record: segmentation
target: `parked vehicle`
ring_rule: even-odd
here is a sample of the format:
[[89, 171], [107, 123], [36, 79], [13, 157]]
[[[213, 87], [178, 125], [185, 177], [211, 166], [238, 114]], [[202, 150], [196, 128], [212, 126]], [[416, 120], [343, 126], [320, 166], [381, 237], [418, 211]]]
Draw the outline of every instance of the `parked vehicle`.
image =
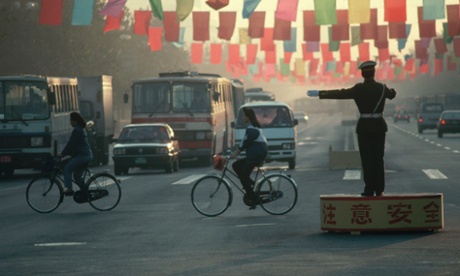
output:
[[410, 115], [404, 111], [399, 111], [394, 114], [394, 123], [396, 123], [400, 121], [406, 121], [408, 124], [410, 121]]
[[168, 173], [179, 170], [179, 158], [180, 152], [179, 143], [171, 127], [168, 124], [156, 123], [154, 124], [131, 124], [124, 127], [121, 132], [119, 138], [115, 140], [116, 142], [113, 149], [113, 153], [114, 169], [115, 175], [128, 174], [130, 168], [137, 167], [142, 168], [163, 169]]
[[109, 146], [114, 135], [113, 95], [112, 86], [112, 76], [101, 75], [103, 76], [98, 76], [78, 77], [79, 100], [80, 110], [81, 114], [85, 119], [89, 123], [87, 127], [89, 140], [93, 154], [93, 159], [92, 164], [97, 166], [98, 164], [107, 165], [109, 161]]
[[442, 138], [444, 133], [460, 133], [460, 110], [446, 110], [441, 114], [437, 124], [437, 133], [439, 138]]
[[[243, 116], [243, 108], [249, 108], [253, 110], [261, 126], [263, 132], [268, 141], [269, 155], [265, 162], [269, 163], [275, 161], [288, 162], [290, 170], [296, 168], [296, 148], [297, 136], [296, 127], [298, 124], [298, 120], [294, 118], [291, 108], [285, 103], [274, 101], [265, 101], [263, 102], [253, 102], [247, 103], [240, 108], [236, 122], [232, 122], [232, 127], [236, 128], [236, 137], [235, 144], [238, 145], [244, 137], [247, 125], [244, 123]], [[241, 158], [245, 156], [245, 152], [241, 152], [240, 157]], [[284, 114], [282, 118], [280, 113]]]
[[437, 123], [442, 112], [443, 112], [444, 108], [443, 104], [439, 103], [423, 103], [420, 109], [420, 113], [419, 113], [417, 122], [418, 128], [418, 133], [423, 133], [423, 130], [428, 129], [436, 129], [437, 127]]

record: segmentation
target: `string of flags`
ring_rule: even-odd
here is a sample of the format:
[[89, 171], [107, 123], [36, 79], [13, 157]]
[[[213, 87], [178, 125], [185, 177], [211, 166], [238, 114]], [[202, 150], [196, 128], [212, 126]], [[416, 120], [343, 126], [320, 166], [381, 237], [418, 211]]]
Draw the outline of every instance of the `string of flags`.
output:
[[[386, 80], [404, 80], [414, 78], [420, 74], [437, 75], [445, 71], [457, 71], [457, 66], [460, 59], [460, 4], [445, 5], [445, 0], [423, 0], [423, 5], [416, 8], [417, 22], [413, 24], [408, 22], [408, 0], [381, 0], [383, 9], [383, 18], [379, 18], [379, 11], [375, 8], [371, 8], [370, 0], [348, 0], [348, 9], [337, 9], [337, 0], [311, 0], [315, 9], [298, 11], [299, 0], [277, 0], [275, 13], [257, 10], [258, 6], [272, 0], [240, 0], [242, 7], [240, 16], [236, 11], [225, 10], [231, 0], [203, 0], [213, 11], [194, 10], [194, 0], [176, 0], [176, 11], [163, 11], [162, 0], [148, 0], [151, 10], [134, 10], [133, 34], [147, 36], [151, 51], [161, 51], [163, 41], [174, 43], [178, 47], [189, 46], [191, 63], [198, 64], [205, 62], [212, 64], [224, 64], [233, 77], [250, 76], [256, 81], [289, 81], [303, 84], [307, 82], [315, 84], [332, 81], [346, 82], [360, 76], [357, 68], [360, 62], [373, 59], [379, 63], [376, 78]], [[116, 31], [120, 28], [127, 0], [108, 0], [103, 8], [97, 12], [101, 16], [105, 16], [104, 32]], [[62, 24], [63, 0], [41, 0], [39, 24], [56, 26]], [[96, 0], [79, 0], [74, 2], [71, 24], [75, 26], [91, 26]], [[192, 40], [189, 44], [184, 42], [184, 33], [189, 30], [180, 24], [190, 16], [192, 17]], [[217, 37], [212, 37], [211, 32], [210, 17], [213, 12], [218, 13]], [[238, 16], [247, 20], [247, 27], [241, 28], [237, 27]], [[162, 26], [151, 26], [153, 17], [162, 22]], [[265, 22], [268, 17], [273, 17], [274, 26], [266, 26]], [[401, 51], [411, 49], [410, 53], [401, 58]], [[397, 50], [389, 46], [392, 41], [397, 41]], [[410, 34], [419, 38], [407, 43]], [[442, 22], [442, 29], [437, 28], [436, 22]], [[415, 24], [418, 28], [418, 34], [413, 31]]]

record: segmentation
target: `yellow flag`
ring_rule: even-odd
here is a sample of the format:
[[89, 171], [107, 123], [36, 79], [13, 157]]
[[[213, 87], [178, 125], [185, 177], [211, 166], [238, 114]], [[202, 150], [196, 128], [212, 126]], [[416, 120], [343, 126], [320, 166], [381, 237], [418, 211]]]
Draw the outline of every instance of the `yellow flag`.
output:
[[348, 18], [349, 24], [350, 24], [359, 23], [357, 24], [365, 23], [369, 23], [370, 21], [370, 0], [349, 0], [348, 5], [349, 3], [348, 12]]
[[306, 73], [305, 68], [305, 63], [303, 59], [304, 58], [297, 58], [295, 61], [295, 72], [297, 76], [305, 76]]
[[246, 28], [239, 28], [239, 44], [251, 44], [251, 37], [249, 37], [248, 33], [248, 29]]
[[192, 12], [194, 4], [194, 0], [176, 0], [176, 13], [178, 20], [183, 21], [188, 17], [188, 15]]

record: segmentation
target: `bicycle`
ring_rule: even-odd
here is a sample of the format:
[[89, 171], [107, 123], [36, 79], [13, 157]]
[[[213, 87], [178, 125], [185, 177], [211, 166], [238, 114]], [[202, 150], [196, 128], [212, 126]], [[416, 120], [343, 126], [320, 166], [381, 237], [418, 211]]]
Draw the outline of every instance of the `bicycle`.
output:
[[[243, 200], [249, 207], [251, 203], [246, 196], [244, 190], [232, 178], [227, 175], [228, 172], [235, 177], [238, 178], [237, 174], [227, 168], [231, 156], [221, 156], [221, 164], [215, 165], [220, 162], [214, 162], [216, 169], [222, 170], [221, 174], [212, 173], [204, 176], [196, 181], [192, 189], [191, 196], [191, 200], [194, 207], [198, 212], [206, 216], [211, 217], [217, 216], [225, 212], [232, 203], [233, 199], [233, 192], [231, 184], [237, 188], [243, 195]], [[255, 186], [254, 192], [259, 198], [259, 205], [268, 213], [274, 215], [282, 215], [291, 211], [297, 202], [297, 185], [291, 177], [283, 171], [266, 174], [264, 170], [257, 166], [256, 175], [254, 180]], [[258, 179], [259, 174], [263, 177]]]
[[[71, 180], [81, 189], [73, 193], [73, 198], [75, 202], [80, 203], [88, 202], [95, 209], [101, 211], [107, 211], [111, 210], [117, 206], [121, 197], [121, 192], [120, 181], [111, 174], [107, 172], [101, 172], [93, 174], [86, 167], [82, 177], [82, 186], [73, 179]], [[50, 172], [41, 175], [33, 179], [28, 185], [26, 191], [26, 199], [29, 206], [34, 210], [40, 213], [49, 213], [55, 210], [63, 201], [64, 197], [63, 182], [63, 171], [60, 167], [61, 158], [53, 158]]]

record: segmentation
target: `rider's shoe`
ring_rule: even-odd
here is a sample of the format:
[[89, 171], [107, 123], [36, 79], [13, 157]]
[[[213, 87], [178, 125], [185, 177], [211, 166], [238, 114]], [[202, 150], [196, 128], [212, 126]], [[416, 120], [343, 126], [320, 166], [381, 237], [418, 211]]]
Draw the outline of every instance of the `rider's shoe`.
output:
[[256, 209], [256, 205], [260, 204], [260, 201], [258, 197], [250, 200], [251, 204], [251, 205], [249, 209], [250, 210], [252, 210]]
[[73, 189], [71, 188], [66, 188], [63, 193], [65, 196], [72, 196], [74, 193]]

